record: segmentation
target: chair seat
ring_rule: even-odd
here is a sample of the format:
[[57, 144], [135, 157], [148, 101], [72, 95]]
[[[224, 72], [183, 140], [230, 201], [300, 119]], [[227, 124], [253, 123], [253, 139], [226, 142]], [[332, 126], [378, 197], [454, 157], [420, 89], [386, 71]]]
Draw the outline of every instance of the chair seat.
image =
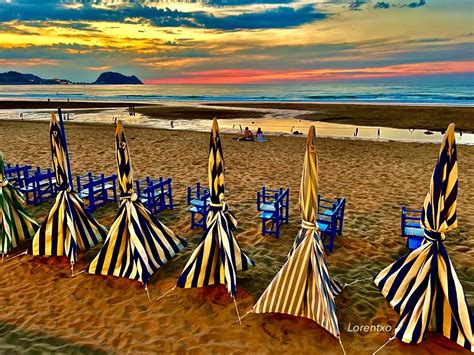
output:
[[410, 250], [412, 250], [416, 249], [421, 246], [423, 239], [422, 237], [414, 236], [409, 236], [407, 241], [407, 245]]
[[[104, 190], [108, 190], [113, 188], [113, 185], [111, 184], [105, 184], [102, 188], [102, 185], [98, 185], [93, 187], [93, 193], [96, 193]], [[81, 196], [83, 195], [87, 197], [89, 194], [89, 189], [87, 188], [82, 190], [81, 190], [79, 194]]]
[[419, 227], [405, 227], [405, 235], [410, 237], [412, 236], [419, 237], [423, 237], [424, 235], [424, 233], [423, 228]]
[[194, 199], [190, 201], [190, 204], [194, 206], [201, 207], [203, 207], [211, 200], [209, 199], [204, 200], [200, 199]]
[[24, 187], [21, 187], [20, 190], [22, 192], [30, 192], [34, 190], [33, 185], [31, 184], [28, 185]]
[[276, 210], [274, 204], [264, 203], [260, 205], [260, 210], [267, 212], [275, 212]]
[[[332, 215], [324, 214], [318, 214], [318, 216], [317, 218], [318, 222], [326, 222], [330, 223], [332, 220]], [[331, 211], [330, 213], [332, 213]]]
[[320, 232], [324, 233], [328, 230], [329, 226], [329, 224], [327, 223], [318, 223], [318, 225]]
[[260, 212], [259, 218], [266, 220], [271, 219], [274, 217], [274, 214], [270, 212], [262, 212], [261, 214]]
[[192, 206], [187, 210], [193, 213], [203, 213], [205, 211], [204, 208], [197, 206]]

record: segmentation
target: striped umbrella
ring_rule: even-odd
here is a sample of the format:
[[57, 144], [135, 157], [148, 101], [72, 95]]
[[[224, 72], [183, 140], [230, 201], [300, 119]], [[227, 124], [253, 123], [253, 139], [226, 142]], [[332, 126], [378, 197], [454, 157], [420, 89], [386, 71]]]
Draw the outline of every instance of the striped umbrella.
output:
[[110, 229], [102, 249], [92, 262], [88, 270], [90, 274], [110, 275], [128, 278], [142, 282], [146, 288], [152, 274], [186, 246], [186, 241], [177, 236], [148, 211], [138, 199], [133, 189], [133, 175], [129, 151], [122, 121], [118, 121], [116, 131], [116, 158], [118, 169], [119, 188], [121, 193], [119, 211]]
[[458, 177], [454, 124], [450, 124], [443, 138], [437, 163], [430, 182], [430, 189], [425, 199], [422, 211], [421, 224], [424, 230], [424, 240], [421, 246], [410, 253], [402, 257], [375, 276], [374, 282], [392, 306], [401, 315], [395, 330], [395, 337], [406, 343], [420, 343], [426, 331], [436, 331], [469, 350], [474, 351], [473, 323], [474, 319], [465, 297], [463, 289], [444, 246], [445, 234], [457, 227], [456, 207], [457, 203]]
[[224, 201], [224, 161], [221, 142], [217, 120], [214, 119], [211, 132], [208, 175], [209, 179], [210, 203], [210, 210], [206, 223], [207, 229], [187, 263], [177, 282], [177, 287], [186, 288], [202, 287], [217, 284], [224, 284], [234, 301], [236, 296], [236, 272], [241, 270], [245, 271], [256, 264], [242, 251], [237, 240], [233, 235], [232, 230], [236, 228], [237, 220]]
[[0, 251], [3, 260], [4, 254], [8, 254], [13, 248], [17, 247], [20, 241], [24, 241], [31, 238], [39, 227], [38, 223], [29, 215], [22, 205], [24, 202], [23, 195], [14, 186], [9, 183], [5, 174], [4, 162], [3, 158], [3, 154], [0, 150]]
[[300, 189], [299, 200], [302, 224], [286, 262], [259, 299], [250, 312], [257, 313], [282, 313], [311, 319], [320, 325], [340, 341], [340, 334], [336, 314], [335, 299], [342, 289], [341, 285], [330, 276], [324, 256], [324, 248], [321, 241], [317, 223], [318, 201], [318, 186], [315, 127], [311, 126], [308, 135]]
[[107, 232], [106, 228], [101, 225], [85, 210], [83, 202], [76, 192], [73, 191], [69, 183], [70, 179], [70, 174], [67, 167], [67, 157], [65, 151], [65, 134], [61, 129], [54, 113], [51, 113], [50, 136], [53, 168], [55, 173], [57, 194], [55, 202], [46, 218], [34, 236], [31, 248], [31, 253], [36, 256], [66, 256], [69, 260], [71, 264], [71, 270], [73, 270], [73, 266], [77, 261], [77, 255], [79, 250], [87, 250], [103, 240]]

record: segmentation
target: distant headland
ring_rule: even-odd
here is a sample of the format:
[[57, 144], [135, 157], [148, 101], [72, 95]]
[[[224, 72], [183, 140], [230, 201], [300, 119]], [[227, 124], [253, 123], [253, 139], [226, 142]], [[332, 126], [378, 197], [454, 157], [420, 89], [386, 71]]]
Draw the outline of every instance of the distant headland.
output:
[[0, 85], [61, 85], [78, 84], [101, 85], [138, 85], [143, 83], [136, 75], [128, 76], [115, 72], [107, 72], [101, 73], [97, 79], [93, 83], [73, 82], [69, 80], [56, 78], [52, 79], [44, 79], [38, 76], [31, 74], [25, 74], [13, 71], [0, 73]]

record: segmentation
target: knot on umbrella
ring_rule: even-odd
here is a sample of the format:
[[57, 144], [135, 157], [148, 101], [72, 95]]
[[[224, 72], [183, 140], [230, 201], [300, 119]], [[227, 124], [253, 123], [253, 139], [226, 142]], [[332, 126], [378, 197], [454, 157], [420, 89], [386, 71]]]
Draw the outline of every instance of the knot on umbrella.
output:
[[225, 202], [217, 203], [218, 204], [210, 202], [210, 207], [213, 212], [216, 212], [221, 211], [225, 213], [226, 212], [229, 210], [228, 206]]
[[427, 241], [432, 242], [443, 242], [446, 238], [444, 233], [436, 232], [437, 231], [424, 230], [424, 237]]
[[56, 185], [57, 191], [64, 191], [71, 192], [72, 190], [72, 189], [69, 184], [69, 183], [65, 182], [67, 183], [64, 183], [60, 185]]
[[316, 222], [307, 222], [309, 221], [302, 220], [301, 227], [307, 230], [313, 230], [317, 231], [319, 230], [318, 226]]
[[217, 218], [218, 214], [218, 212], [222, 212], [224, 215], [231, 229], [235, 229], [237, 226], [237, 220], [234, 214], [230, 211], [228, 206], [225, 202], [217, 203], [212, 203], [211, 201], [210, 206], [210, 212], [212, 212], [208, 214], [207, 221], [208, 226], [213, 220]]
[[122, 195], [120, 196], [120, 200], [125, 200], [129, 199], [130, 200], [133, 202], [134, 202], [138, 200], [138, 197], [136, 193], [131, 193], [133, 194]]

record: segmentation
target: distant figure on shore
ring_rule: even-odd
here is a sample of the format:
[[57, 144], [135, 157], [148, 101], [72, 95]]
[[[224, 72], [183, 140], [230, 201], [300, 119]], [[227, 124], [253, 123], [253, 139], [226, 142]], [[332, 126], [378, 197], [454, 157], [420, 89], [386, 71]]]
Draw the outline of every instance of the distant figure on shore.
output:
[[175, 129], [174, 128], [174, 123], [171, 119], [170, 124], [171, 128]]
[[23, 113], [20, 113], [20, 119], [23, 120]]
[[263, 133], [260, 127], [257, 129], [256, 136], [256, 141], [261, 142], [265, 142], [267, 141], [264, 137]]
[[357, 127], [354, 132], [354, 137], [357, 137], [358, 135], [359, 130]]
[[50, 102], [50, 98], [48, 98], [47, 101]]
[[69, 98], [67, 98], [67, 102], [69, 103]]
[[381, 133], [380, 127], [379, 129], [378, 127], [377, 134], [377, 139], [380, 139]]
[[242, 137], [238, 140], [245, 141], [254, 141], [254, 139], [253, 135], [251, 131], [248, 127], [245, 127], [245, 129], [243, 133], [243, 137]]
[[115, 126], [117, 123], [117, 117], [113, 117], [114, 123]]

